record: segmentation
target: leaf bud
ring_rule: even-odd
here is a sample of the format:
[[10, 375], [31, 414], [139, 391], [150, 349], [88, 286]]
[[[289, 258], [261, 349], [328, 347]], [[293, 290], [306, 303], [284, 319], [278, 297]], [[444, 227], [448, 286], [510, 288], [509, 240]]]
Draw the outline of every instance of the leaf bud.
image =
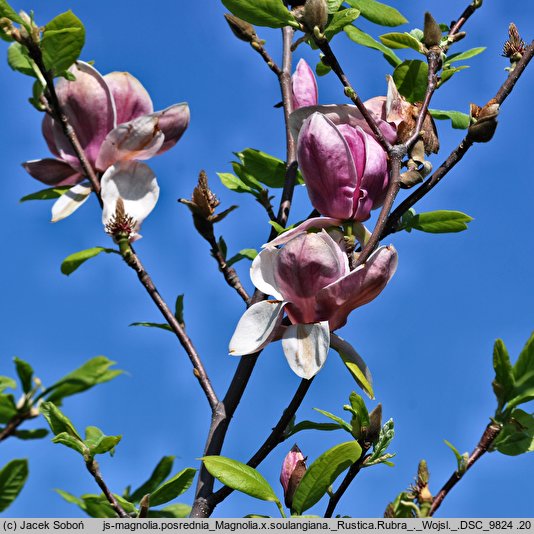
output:
[[428, 484], [429, 480], [429, 473], [427, 463], [425, 460], [421, 460], [418, 466], [417, 481], [417, 483], [418, 487], [422, 487]]
[[442, 35], [442, 31], [439, 25], [434, 18], [428, 11], [425, 14], [424, 20], [423, 43], [429, 48], [440, 45]]
[[326, 25], [328, 18], [328, 8], [326, 0], [306, 0], [304, 7], [303, 19], [304, 23], [309, 30], [312, 31], [317, 27], [321, 32]]
[[239, 18], [234, 15], [229, 13], [225, 13], [224, 16], [231, 30], [236, 37], [242, 41], [251, 43], [258, 41], [258, 37], [253, 26], [249, 23]]
[[468, 138], [474, 142], [487, 142], [491, 140], [495, 132], [497, 125], [497, 118], [499, 111], [499, 105], [493, 98], [485, 106], [480, 107], [475, 104], [470, 104], [471, 119], [472, 123], [469, 127], [468, 132]]
[[521, 38], [517, 28], [515, 24], [511, 23], [509, 26], [509, 39], [504, 43], [502, 56], [509, 58], [510, 62], [513, 66], [521, 59], [525, 51], [526, 47], [525, 41]]

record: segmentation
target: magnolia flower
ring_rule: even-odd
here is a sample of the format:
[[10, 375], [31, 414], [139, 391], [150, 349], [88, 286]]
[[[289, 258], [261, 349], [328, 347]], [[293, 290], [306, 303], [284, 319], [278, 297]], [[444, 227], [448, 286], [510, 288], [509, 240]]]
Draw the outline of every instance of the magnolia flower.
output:
[[[179, 140], [189, 123], [189, 109], [186, 103], [175, 104], [159, 112], [154, 112], [150, 96], [138, 80], [127, 72], [114, 72], [103, 76], [88, 63], [78, 62], [68, 70], [76, 77], [75, 81], [59, 80], [55, 87], [59, 102], [73, 128], [88, 161], [95, 171], [104, 174], [102, 181], [102, 197], [105, 204], [109, 195], [106, 189], [109, 185], [120, 190], [126, 205], [128, 201], [148, 197], [140, 192], [140, 184], [145, 183], [151, 192], [156, 188], [155, 177], [149, 168], [134, 161], [148, 159], [169, 149]], [[89, 196], [91, 189], [87, 183], [81, 183], [84, 178], [83, 170], [74, 150], [58, 122], [46, 114], [42, 126], [43, 134], [50, 150], [55, 157], [25, 162], [23, 166], [31, 176], [50, 186], [74, 186], [58, 200], [53, 209], [53, 220], [64, 218], [81, 205]], [[107, 206], [108, 211], [113, 211], [113, 206]], [[143, 212], [152, 210], [146, 206]]]
[[283, 488], [285, 501], [286, 506], [291, 509], [293, 496], [306, 471], [305, 458], [296, 443], [284, 459], [280, 475], [280, 482]]
[[[396, 270], [397, 254], [392, 246], [379, 248], [365, 263], [354, 270], [350, 271], [342, 235], [336, 240], [323, 230], [319, 233], [300, 233], [284, 241], [272, 242], [255, 258], [251, 267], [251, 278], [256, 288], [268, 295], [272, 295], [277, 300], [267, 300], [250, 306], [241, 318], [230, 342], [229, 351], [232, 355], [252, 354], [263, 348], [279, 334], [281, 322], [285, 311], [291, 324], [285, 330], [282, 336], [283, 351], [292, 370], [300, 377], [310, 379], [321, 369], [325, 362], [330, 344], [330, 332], [343, 326], [352, 310], [373, 300], [384, 288]], [[286, 243], [281, 249], [273, 246], [282, 242]]]
[[315, 106], [318, 102], [318, 89], [315, 76], [312, 70], [304, 59], [300, 59], [295, 72], [292, 77], [292, 86], [293, 108], [295, 110], [302, 107], [309, 106]]

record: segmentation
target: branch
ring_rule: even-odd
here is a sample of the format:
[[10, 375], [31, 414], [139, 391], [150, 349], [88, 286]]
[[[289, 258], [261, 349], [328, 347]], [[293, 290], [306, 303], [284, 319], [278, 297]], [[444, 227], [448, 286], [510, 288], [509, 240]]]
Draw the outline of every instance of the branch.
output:
[[217, 242], [213, 238], [213, 242], [210, 242], [212, 255], [217, 262], [227, 284], [235, 290], [244, 301], [247, 304], [250, 298], [250, 297], [244, 288], [237, 273], [233, 267], [228, 265], [223, 255]]
[[33, 415], [30, 411], [23, 413], [18, 413], [8, 421], [6, 425], [0, 432], [0, 442], [14, 435], [19, 426], [25, 421], [37, 417], [37, 415]]
[[453, 474], [434, 498], [430, 509], [429, 516], [433, 516], [445, 498], [451, 490], [463, 477], [467, 471], [469, 469], [481, 458], [484, 453], [486, 453], [501, 430], [501, 426], [492, 422], [486, 428], [479, 442], [471, 454], [466, 464], [465, 470], [461, 473], [457, 471]]
[[86, 466], [88, 470], [94, 478], [100, 488], [104, 494], [106, 498], [114, 510], [120, 518], [131, 518], [124, 510], [118, 502], [114, 495], [109, 489], [103, 479], [97, 461], [93, 458], [86, 461]]

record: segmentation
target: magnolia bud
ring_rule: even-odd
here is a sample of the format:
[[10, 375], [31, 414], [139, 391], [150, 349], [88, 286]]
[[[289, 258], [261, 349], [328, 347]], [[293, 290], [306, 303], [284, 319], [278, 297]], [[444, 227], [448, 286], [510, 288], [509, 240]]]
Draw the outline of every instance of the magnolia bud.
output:
[[306, 471], [305, 459], [296, 443], [285, 457], [280, 476], [280, 481], [284, 489], [285, 505], [291, 510], [293, 497], [296, 490]]
[[468, 130], [468, 136], [471, 141], [476, 142], [487, 142], [491, 140], [495, 132], [497, 125], [497, 118], [499, 111], [499, 104], [492, 100], [490, 100], [486, 105], [481, 108], [475, 104], [471, 104], [470, 108], [471, 114], [471, 119], [473, 122]]
[[328, 18], [328, 8], [326, 0], [307, 0], [304, 6], [303, 20], [308, 29], [313, 30], [316, 26], [322, 31], [326, 25]]
[[229, 13], [225, 13], [224, 16], [231, 30], [236, 37], [241, 40], [247, 42], [251, 43], [258, 40], [257, 35], [253, 26], [247, 22]]
[[439, 25], [430, 13], [426, 11], [424, 21], [423, 43], [429, 48], [436, 46], [440, 44], [442, 35], [442, 31]]
[[369, 426], [367, 431], [366, 440], [371, 443], [375, 443], [379, 436], [382, 425], [382, 405], [378, 404], [371, 412], [369, 415]]

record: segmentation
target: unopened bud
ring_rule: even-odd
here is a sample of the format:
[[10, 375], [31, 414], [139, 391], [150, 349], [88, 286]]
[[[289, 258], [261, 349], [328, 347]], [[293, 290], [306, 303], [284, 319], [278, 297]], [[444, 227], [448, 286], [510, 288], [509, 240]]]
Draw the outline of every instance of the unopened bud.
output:
[[492, 99], [486, 105], [481, 108], [475, 104], [470, 104], [471, 117], [472, 123], [469, 127], [468, 132], [468, 136], [472, 142], [487, 142], [491, 140], [495, 132], [497, 125], [497, 118], [499, 111], [499, 104]]
[[525, 41], [521, 38], [517, 28], [515, 24], [511, 23], [509, 26], [509, 39], [505, 43], [503, 47], [503, 51], [502, 55], [509, 58], [512, 65], [518, 62], [522, 57], [525, 51], [526, 47]]
[[430, 13], [426, 11], [424, 20], [423, 43], [429, 48], [436, 46], [440, 44], [442, 35], [442, 31], [439, 25]]
[[429, 473], [427, 463], [425, 460], [421, 460], [418, 466], [417, 481], [417, 485], [420, 487], [427, 485], [429, 481]]
[[369, 426], [367, 432], [366, 441], [371, 443], [375, 443], [379, 436], [382, 425], [382, 405], [378, 404], [369, 414]]
[[328, 8], [326, 0], [306, 0], [304, 7], [303, 19], [304, 23], [311, 32], [317, 27], [319, 30], [323, 30], [326, 25], [328, 18]]
[[306, 471], [305, 459], [297, 445], [294, 445], [290, 451], [286, 456], [283, 463], [280, 477], [280, 481], [283, 487], [284, 491], [285, 504], [290, 510], [292, 507], [292, 501], [295, 492]]
[[240, 40], [251, 43], [259, 40], [254, 28], [251, 24], [229, 13], [225, 13], [224, 16], [231, 30], [236, 37]]

